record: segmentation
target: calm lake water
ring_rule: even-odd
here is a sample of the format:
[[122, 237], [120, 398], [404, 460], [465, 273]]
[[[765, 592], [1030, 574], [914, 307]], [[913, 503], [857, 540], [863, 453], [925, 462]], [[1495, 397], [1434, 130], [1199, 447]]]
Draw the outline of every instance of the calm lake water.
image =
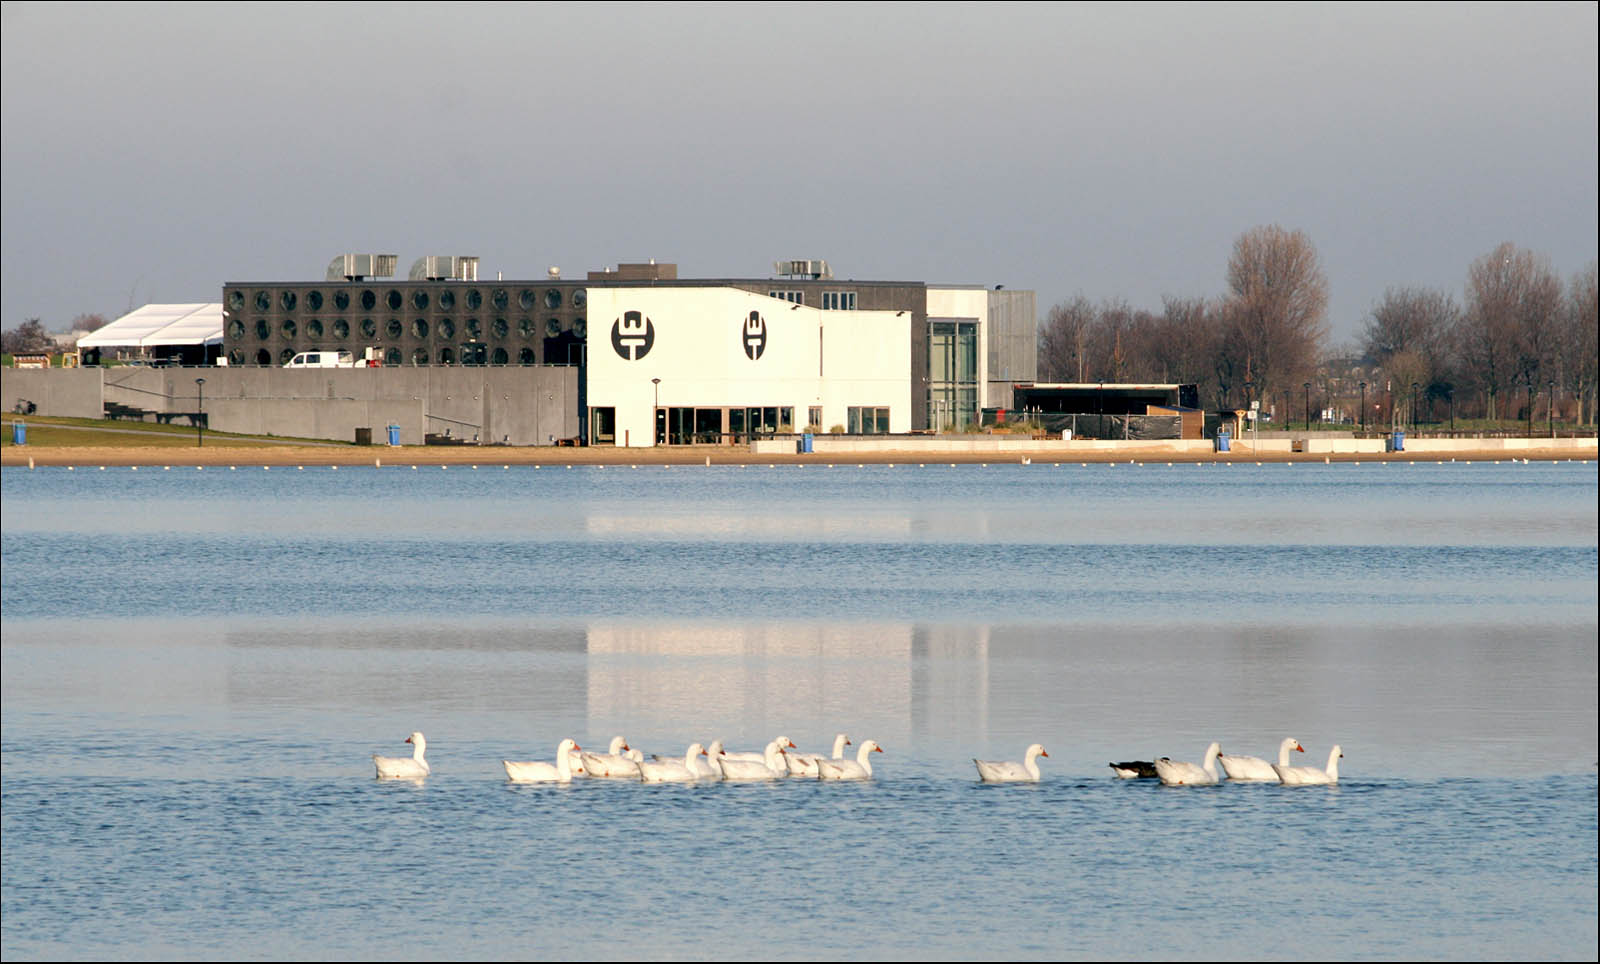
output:
[[[1595, 464], [1090, 465], [318, 469], [3, 469], [0, 945], [7, 960], [39, 958], [1087, 958], [1091, 957], [1595, 959], [1597, 943], [1597, 515]], [[884, 745], [869, 785], [649, 786], [594, 781], [556, 788], [507, 784], [500, 759], [550, 759], [563, 736], [600, 749], [616, 733], [648, 752], [680, 754], [691, 740], [755, 749], [779, 733], [819, 751], [840, 731]], [[1159, 756], [1198, 760], [1212, 739], [1229, 752], [1270, 757], [1283, 736], [1297, 736], [1314, 766], [1343, 745], [1339, 786], [1173, 788], [1113, 779], [1106, 761]], [[1016, 759], [1035, 740], [1050, 750], [1037, 786], [980, 786], [970, 758]], [[424, 731], [434, 774], [422, 785], [374, 781], [370, 754], [405, 755], [410, 731]]]

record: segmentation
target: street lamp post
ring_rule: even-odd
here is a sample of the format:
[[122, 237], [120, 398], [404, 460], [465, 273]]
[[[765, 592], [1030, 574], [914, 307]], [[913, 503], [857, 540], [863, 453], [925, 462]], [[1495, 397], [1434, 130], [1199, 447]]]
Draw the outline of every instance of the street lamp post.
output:
[[1412, 431], [1416, 432], [1417, 416], [1417, 400], [1419, 383], [1414, 382], [1411, 384], [1412, 392], [1411, 407], [1410, 426]]
[[1533, 415], [1534, 389], [1531, 378], [1527, 378], [1527, 392], [1528, 396], [1527, 413], [1526, 417], [1527, 423], [1526, 436], [1531, 439], [1532, 435], [1531, 425]]
[[[1250, 425], [1253, 430], [1256, 426], [1256, 421], [1259, 413], [1256, 409], [1252, 407], [1253, 391], [1255, 387], [1255, 381], [1247, 379], [1244, 383], [1244, 387], [1246, 395], [1246, 418], [1250, 420]], [[1243, 426], [1240, 426], [1241, 430], [1241, 436]], [[1252, 451], [1254, 444], [1252, 440]]]
[[1312, 384], [1308, 381], [1304, 383], [1305, 423], [1305, 430], [1309, 433], [1310, 427], [1309, 390]]
[[1360, 429], [1363, 434], [1365, 433], [1365, 399], [1366, 381], [1359, 382], [1361, 398], [1359, 413], [1360, 413]]
[[206, 378], [200, 377], [194, 380], [197, 386], [198, 412], [194, 418], [197, 431], [197, 447], [203, 447], [204, 410], [203, 397], [203, 386]]
[[[651, 379], [654, 389], [654, 405], [652, 415], [652, 431], [657, 444], [663, 443], [665, 439], [665, 421], [661, 415], [659, 403], [659, 385], [661, 380], [658, 376]], [[656, 426], [659, 421], [662, 430], [657, 430]]]

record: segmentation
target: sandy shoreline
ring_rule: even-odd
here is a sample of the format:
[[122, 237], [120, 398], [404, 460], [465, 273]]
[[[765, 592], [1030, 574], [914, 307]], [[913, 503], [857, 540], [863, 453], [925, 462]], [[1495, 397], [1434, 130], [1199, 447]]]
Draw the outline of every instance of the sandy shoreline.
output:
[[869, 453], [755, 454], [743, 448], [707, 446], [620, 449], [609, 447], [572, 448], [483, 446], [251, 447], [216, 444], [200, 447], [52, 447], [31, 445], [4, 447], [0, 461], [4, 466], [375, 466], [606, 465], [757, 465], [780, 464], [834, 465], [863, 464], [935, 465], [939, 464], [1176, 463], [1535, 461], [1589, 461], [1593, 454], [1565, 449], [1531, 449], [1515, 451], [1463, 448], [1447, 452], [1331, 454], [1273, 453], [1205, 453], [1147, 448], [1126, 452], [959, 453], [900, 450]]

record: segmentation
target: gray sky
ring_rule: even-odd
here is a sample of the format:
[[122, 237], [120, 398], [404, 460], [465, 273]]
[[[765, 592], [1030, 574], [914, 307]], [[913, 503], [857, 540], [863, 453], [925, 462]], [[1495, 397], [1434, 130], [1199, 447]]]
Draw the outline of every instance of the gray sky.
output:
[[34, 315], [56, 330], [80, 312], [118, 313], [147, 302], [218, 301], [224, 281], [318, 280], [336, 253], [397, 253], [401, 275], [422, 254], [478, 254], [485, 277], [538, 278], [553, 264], [570, 277], [620, 261], [675, 260], [683, 277], [767, 276], [774, 258], [828, 258], [837, 276], [1036, 288], [1041, 310], [1078, 293], [1158, 309], [1162, 295], [1219, 295], [1231, 242], [1244, 230], [1270, 222], [1307, 232], [1331, 280], [1334, 338], [1351, 338], [1387, 285], [1428, 285], [1459, 295], [1469, 263], [1505, 240], [1544, 254], [1565, 278], [1597, 256], [1597, 15], [1595, 5], [1405, 6], [708, 5], [46, 5], [3, 3], [3, 49], [3, 267], [0, 320], [7, 329]]

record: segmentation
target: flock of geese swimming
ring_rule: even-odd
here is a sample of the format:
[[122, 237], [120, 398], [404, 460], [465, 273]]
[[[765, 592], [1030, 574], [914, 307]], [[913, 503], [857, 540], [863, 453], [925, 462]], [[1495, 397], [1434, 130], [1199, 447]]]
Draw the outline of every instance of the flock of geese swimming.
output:
[[1297, 739], [1290, 737], [1281, 741], [1276, 764], [1257, 757], [1223, 754], [1219, 742], [1212, 742], [1206, 752], [1203, 764], [1175, 761], [1165, 757], [1155, 761], [1130, 761], [1109, 764], [1118, 777], [1126, 779], [1159, 779], [1168, 786], [1213, 785], [1221, 781], [1217, 767], [1219, 762], [1228, 781], [1247, 782], [1270, 782], [1285, 785], [1329, 785], [1338, 783], [1338, 760], [1343, 757], [1342, 748], [1336, 745], [1331, 748], [1326, 769], [1290, 765], [1290, 752], [1306, 752]]
[[[570, 783], [576, 778], [628, 780], [649, 783], [691, 783], [699, 781], [756, 782], [798, 777], [830, 781], [865, 781], [873, 778], [870, 754], [884, 751], [874, 739], [862, 742], [853, 760], [845, 756], [845, 747], [853, 744], [846, 733], [836, 735], [831, 754], [788, 752], [799, 748], [788, 736], [778, 736], [761, 751], [728, 751], [719, 738], [708, 747], [692, 742], [682, 757], [654, 755], [648, 759], [621, 736], [613, 738], [606, 754], [586, 752], [572, 739], [563, 739], [557, 747], [554, 762], [502, 760], [508, 780], [518, 783]], [[1343, 756], [1340, 746], [1333, 746], [1326, 769], [1289, 765], [1290, 752], [1305, 750], [1295, 738], [1286, 738], [1280, 745], [1277, 765], [1255, 757], [1223, 755], [1219, 742], [1210, 744], [1202, 765], [1162, 758], [1155, 761], [1130, 761], [1109, 764], [1119, 779], [1160, 779], [1166, 786], [1219, 784], [1218, 762], [1230, 781], [1276, 782], [1287, 785], [1336, 784], [1338, 760]], [[1029, 745], [1021, 762], [974, 760], [980, 782], [1037, 782], [1041, 777], [1037, 759], [1050, 756], [1041, 744]], [[404, 741], [414, 746], [412, 757], [373, 756], [378, 779], [421, 780], [432, 772], [425, 758], [426, 740], [421, 732], [414, 732]]]

